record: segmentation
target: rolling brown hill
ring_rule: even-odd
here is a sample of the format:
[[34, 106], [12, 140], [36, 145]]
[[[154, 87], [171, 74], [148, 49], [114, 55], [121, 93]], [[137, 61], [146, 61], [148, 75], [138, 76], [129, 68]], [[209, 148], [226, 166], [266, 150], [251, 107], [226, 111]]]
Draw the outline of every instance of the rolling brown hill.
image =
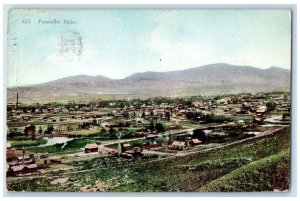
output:
[[142, 96], [174, 96], [197, 95], [207, 95], [233, 93], [269, 91], [279, 90], [290, 91], [290, 71], [277, 67], [271, 67], [267, 69], [262, 69], [249, 66], [240, 66], [225, 64], [212, 64], [178, 71], [160, 72], [149, 72], [137, 73], [122, 79], [115, 80], [100, 75], [96, 76], [81, 75], [68, 77], [41, 84], [27, 86], [16, 88], [7, 88], [7, 95], [8, 101], [13, 101], [17, 90], [20, 91], [20, 97], [30, 100], [49, 99], [57, 97], [67, 97], [86, 96], [117, 95], [135, 96], [139, 94]]

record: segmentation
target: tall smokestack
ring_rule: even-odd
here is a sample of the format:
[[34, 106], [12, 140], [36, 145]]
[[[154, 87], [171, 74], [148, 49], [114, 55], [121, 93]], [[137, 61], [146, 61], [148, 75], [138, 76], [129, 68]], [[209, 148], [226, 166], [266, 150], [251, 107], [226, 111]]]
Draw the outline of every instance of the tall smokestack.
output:
[[20, 105], [19, 104], [18, 97], [18, 91], [17, 94], [17, 99], [16, 106]]
[[17, 98], [15, 106], [15, 109], [19, 108], [18, 107], [19, 102], [18, 97], [18, 91], [17, 94]]

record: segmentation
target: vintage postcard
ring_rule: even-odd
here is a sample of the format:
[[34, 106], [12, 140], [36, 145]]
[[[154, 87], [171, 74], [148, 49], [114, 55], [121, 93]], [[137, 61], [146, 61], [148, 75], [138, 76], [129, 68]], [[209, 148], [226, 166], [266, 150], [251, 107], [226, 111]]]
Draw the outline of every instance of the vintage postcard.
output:
[[6, 83], [7, 98], [6, 123], [6, 187], [8, 192], [288, 192], [290, 188], [291, 151], [290, 147], [291, 139], [291, 29], [292, 15], [290, 9], [118, 9], [10, 9], [7, 14]]

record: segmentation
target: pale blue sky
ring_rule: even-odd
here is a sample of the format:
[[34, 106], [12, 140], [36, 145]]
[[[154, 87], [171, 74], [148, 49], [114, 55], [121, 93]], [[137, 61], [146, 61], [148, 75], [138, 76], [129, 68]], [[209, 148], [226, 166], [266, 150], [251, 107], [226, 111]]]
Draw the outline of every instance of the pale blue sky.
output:
[[[20, 86], [45, 82], [72, 75], [86, 74], [91, 75], [102, 75], [117, 79], [125, 77], [137, 72], [152, 71], [164, 71], [179, 70], [214, 63], [226, 63], [238, 65], [248, 65], [263, 68], [274, 66], [290, 69], [291, 51], [291, 18], [289, 10], [156, 10], [125, 10], [13, 10], [9, 13], [8, 32], [8, 47], [7, 86]], [[72, 39], [71, 32], [79, 32], [82, 39], [82, 52], [81, 56], [71, 53], [61, 53], [61, 37]], [[58, 20], [61, 24], [40, 24], [38, 20], [54, 20]], [[77, 23], [70, 25], [63, 24], [63, 19], [71, 19]], [[30, 24], [21, 23], [25, 19], [30, 19]]]

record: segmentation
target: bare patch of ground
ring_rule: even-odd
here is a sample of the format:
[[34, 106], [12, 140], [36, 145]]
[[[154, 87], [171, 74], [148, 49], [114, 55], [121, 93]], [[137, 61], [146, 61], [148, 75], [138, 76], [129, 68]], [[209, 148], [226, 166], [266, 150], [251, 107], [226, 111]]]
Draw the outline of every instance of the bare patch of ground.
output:
[[107, 190], [108, 186], [109, 185], [107, 185], [103, 182], [97, 182], [94, 186], [88, 185], [85, 186], [80, 188], [80, 191], [83, 192], [103, 192]]
[[65, 178], [59, 178], [52, 181], [50, 183], [54, 185], [57, 184], [62, 184], [68, 181], [68, 177], [63, 177]]

